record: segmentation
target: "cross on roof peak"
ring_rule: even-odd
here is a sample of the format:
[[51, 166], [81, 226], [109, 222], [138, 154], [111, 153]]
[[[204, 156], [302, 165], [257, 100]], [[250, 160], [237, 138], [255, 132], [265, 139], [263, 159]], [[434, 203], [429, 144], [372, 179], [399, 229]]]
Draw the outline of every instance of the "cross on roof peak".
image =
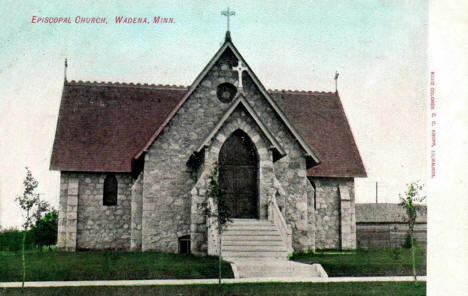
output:
[[230, 16], [234, 16], [235, 15], [235, 11], [231, 11], [229, 7], [228, 6], [227, 10], [225, 10], [221, 11], [221, 15], [223, 15], [227, 17], [227, 32], [231, 31], [230, 30]]

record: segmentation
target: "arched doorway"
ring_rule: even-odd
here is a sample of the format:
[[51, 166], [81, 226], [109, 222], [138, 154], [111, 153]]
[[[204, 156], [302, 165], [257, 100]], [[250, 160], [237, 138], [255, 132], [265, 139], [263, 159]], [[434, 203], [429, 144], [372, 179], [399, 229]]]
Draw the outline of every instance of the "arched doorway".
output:
[[247, 134], [240, 130], [236, 130], [225, 142], [220, 150], [219, 159], [219, 176], [220, 186], [224, 193], [227, 206], [233, 218], [258, 218], [258, 188], [257, 184], [258, 162], [258, 155], [255, 146]]

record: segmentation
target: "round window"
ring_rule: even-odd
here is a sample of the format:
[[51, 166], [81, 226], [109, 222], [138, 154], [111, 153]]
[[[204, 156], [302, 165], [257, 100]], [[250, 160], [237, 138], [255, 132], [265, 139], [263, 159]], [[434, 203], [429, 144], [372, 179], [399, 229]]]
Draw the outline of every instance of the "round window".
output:
[[222, 102], [227, 103], [232, 101], [237, 92], [237, 90], [235, 86], [233, 84], [229, 83], [223, 83], [217, 86], [217, 95], [218, 99]]

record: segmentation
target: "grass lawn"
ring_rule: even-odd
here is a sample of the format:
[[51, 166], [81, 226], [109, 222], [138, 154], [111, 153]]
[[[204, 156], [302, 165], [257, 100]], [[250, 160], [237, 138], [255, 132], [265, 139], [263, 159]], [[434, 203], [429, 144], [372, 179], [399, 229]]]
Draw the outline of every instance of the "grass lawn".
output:
[[[214, 257], [198, 257], [189, 255], [149, 252], [113, 252], [107, 251], [85, 252], [76, 252], [72, 253], [51, 251], [41, 253], [33, 251], [26, 251], [26, 281], [59, 281], [82, 280], [153, 279], [179, 279], [202, 278], [218, 278], [218, 259]], [[0, 282], [22, 281], [22, 275], [21, 252], [0, 252]], [[224, 278], [233, 278], [232, 271], [228, 263], [222, 263], [222, 273]]]
[[[150, 295], [232, 295], [306, 295], [341, 296], [368, 296], [372, 295], [385, 296], [393, 295], [404, 296], [421, 296], [426, 294], [426, 287], [425, 283], [419, 283], [418, 286], [410, 282], [377, 282], [375, 283], [265, 283], [243, 284], [201, 285], [167, 286], [113, 287], [72, 287], [50, 288], [26, 288], [24, 295], [44, 295], [57, 296], [78, 295], [87, 296], [91, 295], [95, 296], [108, 295], [139, 295], [143, 296]], [[22, 289], [0, 289], [0, 295], [4, 296], [9, 295], [20, 295]]]
[[[342, 276], [395, 276], [412, 275], [412, 263], [411, 250], [403, 248], [393, 248], [391, 249], [380, 249], [358, 250], [354, 252], [347, 252], [343, 254], [336, 252], [301, 253], [293, 255], [292, 260], [305, 263], [320, 263], [323, 267], [329, 276], [333, 277]], [[416, 257], [417, 275], [426, 275], [426, 262], [425, 251], [421, 247], [417, 247], [416, 252]]]
[[[80, 280], [169, 279], [217, 278], [217, 258], [211, 257], [200, 257], [189, 255], [149, 252], [117, 252], [113, 251], [77, 252], [73, 253], [52, 251], [40, 253], [36, 251], [26, 251], [26, 281], [57, 281]], [[411, 250], [399, 248], [394, 249], [358, 250], [354, 252], [323, 252], [294, 254], [291, 260], [307, 263], [320, 263], [330, 276], [387, 276], [412, 275]], [[22, 281], [21, 252], [0, 252], [0, 282]], [[416, 253], [417, 271], [418, 275], [425, 275], [426, 271], [425, 254], [423, 249], [418, 248]], [[223, 263], [223, 278], [233, 278], [232, 271], [228, 263]]]

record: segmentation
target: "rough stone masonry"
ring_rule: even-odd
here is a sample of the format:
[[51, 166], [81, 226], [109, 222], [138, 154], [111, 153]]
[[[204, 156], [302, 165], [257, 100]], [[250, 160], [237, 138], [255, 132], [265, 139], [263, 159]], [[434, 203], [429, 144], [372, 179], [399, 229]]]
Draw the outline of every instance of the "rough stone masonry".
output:
[[[233, 69], [241, 63], [247, 64], [229, 38], [192, 85], [188, 88], [126, 84], [108, 84], [85, 82], [65, 82], [51, 164], [51, 168], [61, 170], [58, 249], [71, 251], [85, 249], [113, 249], [139, 251], [179, 252], [181, 238], [189, 236], [191, 253], [207, 254], [209, 246], [205, 209], [207, 205], [208, 177], [217, 162], [224, 143], [236, 130], [240, 130], [252, 141], [258, 159], [257, 191], [258, 219], [268, 219], [268, 202], [275, 199], [288, 226], [292, 231], [292, 247], [296, 251], [320, 248], [349, 249], [356, 248], [356, 227], [354, 187], [354, 177], [366, 174], [337, 93], [325, 93], [265, 90], [251, 69], [247, 67], [240, 78]], [[116, 204], [106, 205], [102, 198], [116, 191]], [[116, 177], [117, 186], [106, 193], [110, 185], [106, 184], [108, 176]], [[225, 86], [234, 92], [230, 100], [229, 93], [222, 93]], [[81, 127], [86, 128], [86, 132], [71, 132]], [[243, 83], [240, 89], [239, 78]]]

